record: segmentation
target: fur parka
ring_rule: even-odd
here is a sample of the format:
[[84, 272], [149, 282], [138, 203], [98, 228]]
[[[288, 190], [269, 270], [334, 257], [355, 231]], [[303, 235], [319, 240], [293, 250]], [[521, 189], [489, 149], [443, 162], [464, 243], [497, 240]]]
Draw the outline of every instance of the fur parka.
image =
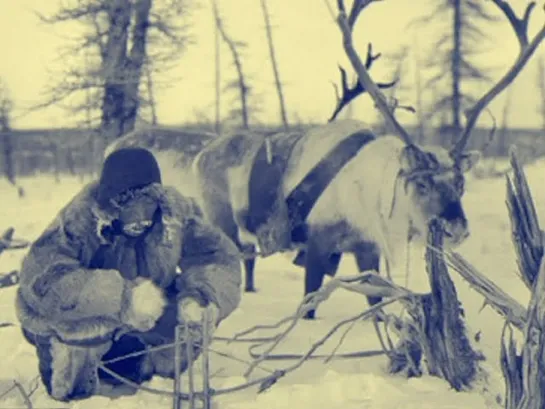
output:
[[23, 261], [16, 303], [18, 317], [24, 330], [40, 336], [53, 336], [65, 343], [111, 338], [115, 331], [124, 327], [121, 318], [128, 307], [128, 292], [137, 276], [148, 278], [162, 289], [175, 284], [179, 298], [193, 296], [204, 305], [213, 301], [219, 308], [218, 323], [229, 315], [240, 303], [241, 269], [238, 248], [222, 232], [204, 221], [201, 213], [194, 203], [171, 187], [153, 184], [140, 192], [157, 200], [159, 219], [143, 241], [143, 257], [137, 257], [134, 250], [126, 243], [127, 237], [109, 235], [118, 213], [116, 208], [100, 209], [96, 200], [97, 182], [91, 182], [64, 207], [31, 247]]

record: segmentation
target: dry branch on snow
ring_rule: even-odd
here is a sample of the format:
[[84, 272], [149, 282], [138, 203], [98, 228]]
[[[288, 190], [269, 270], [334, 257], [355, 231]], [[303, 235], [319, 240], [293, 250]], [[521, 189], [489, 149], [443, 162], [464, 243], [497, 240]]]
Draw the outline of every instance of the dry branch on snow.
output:
[[[30, 243], [27, 241], [18, 239], [14, 239], [14, 228], [10, 227], [0, 236], [0, 256], [5, 250], [10, 250], [23, 249], [29, 246]], [[0, 288], [8, 287], [15, 285], [19, 282], [19, 275], [17, 271], [12, 271], [8, 273], [0, 273]]]

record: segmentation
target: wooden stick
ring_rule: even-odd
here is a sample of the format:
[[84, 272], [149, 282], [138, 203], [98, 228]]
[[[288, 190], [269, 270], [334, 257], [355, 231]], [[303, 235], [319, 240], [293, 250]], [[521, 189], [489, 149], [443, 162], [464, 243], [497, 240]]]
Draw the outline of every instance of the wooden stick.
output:
[[210, 373], [209, 362], [209, 353], [208, 349], [210, 341], [209, 326], [210, 315], [208, 309], [204, 312], [202, 327], [203, 328], [202, 335], [202, 365], [203, 387], [203, 409], [211, 409], [210, 382], [210, 378], [209, 371]]
[[174, 388], [173, 409], [182, 409], [182, 400], [180, 396], [181, 388], [181, 344], [180, 346], [181, 335], [180, 326], [176, 324], [175, 331], [175, 343], [174, 348], [175, 352], [174, 357], [174, 368], [175, 372], [174, 383]]
[[189, 409], [195, 409], [195, 393], [194, 389], [193, 366], [193, 340], [190, 328], [189, 323], [185, 323], [185, 341], [187, 361], [188, 380], [188, 384], [189, 390], [188, 389], [189, 399]]

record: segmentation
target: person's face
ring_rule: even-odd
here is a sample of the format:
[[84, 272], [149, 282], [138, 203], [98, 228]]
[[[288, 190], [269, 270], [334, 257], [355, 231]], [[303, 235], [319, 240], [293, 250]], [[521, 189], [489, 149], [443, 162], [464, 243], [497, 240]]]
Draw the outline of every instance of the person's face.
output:
[[153, 216], [157, 208], [157, 202], [151, 197], [144, 195], [135, 195], [132, 193], [128, 193], [121, 196], [115, 200], [116, 204], [120, 210], [119, 217], [122, 227], [124, 233], [135, 237], [141, 234], [153, 224]]

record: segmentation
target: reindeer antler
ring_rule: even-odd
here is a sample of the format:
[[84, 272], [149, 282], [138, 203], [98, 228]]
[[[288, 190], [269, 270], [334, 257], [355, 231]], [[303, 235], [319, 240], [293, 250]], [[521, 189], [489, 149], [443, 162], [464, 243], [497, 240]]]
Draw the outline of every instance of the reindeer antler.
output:
[[455, 158], [461, 154], [480, 115], [490, 102], [510, 85], [518, 75], [532, 56], [537, 48], [545, 37], [545, 24], [530, 42], [528, 39], [528, 24], [530, 16], [536, 4], [535, 2], [530, 2], [527, 6], [522, 19], [517, 17], [510, 5], [505, 0], [492, 0], [493, 3], [501, 10], [508, 20], [516, 34], [520, 48], [519, 53], [514, 63], [500, 80], [474, 104], [475, 105], [466, 111], [466, 125], [460, 137], [451, 150], [451, 155]]
[[343, 35], [343, 45], [346, 53], [351, 63], [357, 74], [362, 87], [369, 93], [382, 115], [384, 116], [386, 124], [392, 131], [396, 133], [410, 146], [415, 146], [410, 135], [399, 123], [388, 105], [386, 98], [371, 78], [367, 69], [360, 59], [353, 45], [352, 34], [352, 30], [359, 15], [364, 9], [372, 3], [380, 0], [354, 0], [349, 18], [347, 16], [343, 0], [337, 0], [339, 14], [337, 21]]
[[[366, 90], [360, 81], [356, 81], [354, 85], [350, 87], [347, 80], [347, 75], [345, 69], [340, 66], [339, 67], [341, 75], [341, 79], [342, 95], [339, 95], [337, 87], [334, 83], [335, 90], [337, 91], [337, 104], [328, 122], [330, 122], [334, 120], [342, 110], [345, 107], [353, 100], [360, 95], [366, 92]], [[368, 45], [365, 67], [368, 71], [375, 61], [381, 57], [381, 53], [373, 54], [372, 45], [370, 42]], [[397, 79], [394, 80], [387, 83], [378, 83], [377, 85], [379, 89], [387, 89], [397, 85]]]

